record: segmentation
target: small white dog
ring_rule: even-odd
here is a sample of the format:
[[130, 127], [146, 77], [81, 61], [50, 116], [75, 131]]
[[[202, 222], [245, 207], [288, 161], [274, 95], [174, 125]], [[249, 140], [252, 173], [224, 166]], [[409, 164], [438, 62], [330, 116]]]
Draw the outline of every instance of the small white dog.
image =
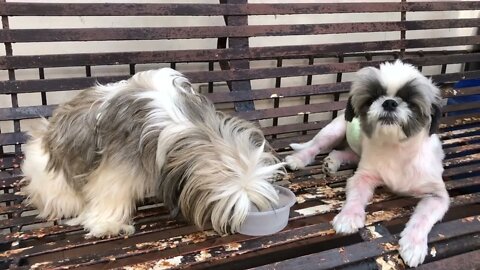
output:
[[302, 168], [310, 163], [318, 153], [330, 151], [347, 139], [348, 147], [341, 151], [333, 150], [324, 161], [326, 171], [335, 172], [342, 164], [359, 162], [355, 174], [347, 180], [346, 201], [341, 211], [334, 219], [332, 223], [337, 233], [349, 234], [354, 233], [365, 224], [365, 207], [372, 197], [375, 188], [384, 184], [393, 191], [402, 194], [422, 198], [402, 233], [399, 243], [401, 256], [409, 266], [417, 266], [423, 262], [427, 253], [427, 236], [434, 224], [443, 217], [449, 206], [449, 196], [442, 179], [443, 168], [442, 163], [444, 156], [441, 143], [435, 132], [440, 115], [440, 91], [434, 84], [411, 65], [397, 61], [393, 64], [389, 63], [382, 64], [379, 69], [369, 67], [359, 70], [352, 85], [345, 115], [339, 116], [323, 129], [309, 142], [302, 144], [291, 144], [296, 153], [286, 157], [287, 166], [293, 169]]
[[265, 151], [265, 140], [262, 132], [251, 123], [216, 111], [212, 103], [203, 96], [194, 92], [188, 80], [175, 70], [166, 68], [138, 73], [128, 80], [103, 86], [99, 85], [83, 91], [72, 100], [56, 109], [50, 121], [46, 121], [41, 129], [34, 132], [25, 149], [25, 159], [22, 167], [26, 184], [22, 191], [28, 196], [27, 201], [39, 209], [40, 217], [53, 219], [74, 217], [68, 224], [82, 224], [94, 237], [133, 233], [134, 229], [131, 218], [137, 202], [148, 196], [156, 195], [175, 213], [179, 211], [188, 219], [200, 227], [209, 220], [218, 233], [236, 232], [243, 222], [251, 206], [254, 205], [261, 210], [268, 209], [278, 201], [278, 195], [270, 182], [283, 171], [283, 165], [272, 153]]

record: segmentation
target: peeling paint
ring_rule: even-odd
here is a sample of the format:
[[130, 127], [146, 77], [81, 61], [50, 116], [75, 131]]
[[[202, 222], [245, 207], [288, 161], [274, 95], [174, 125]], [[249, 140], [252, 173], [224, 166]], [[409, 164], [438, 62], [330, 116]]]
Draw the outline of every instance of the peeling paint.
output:
[[50, 264], [52, 262], [42, 262], [40, 263], [36, 263], [32, 265], [30, 269], [37, 269], [41, 268], [44, 269], [45, 267], [46, 266]]
[[367, 225], [382, 221], [388, 221], [400, 216], [402, 216], [406, 211], [405, 209], [401, 208], [393, 208], [395, 209], [387, 210], [382, 210], [367, 214], [366, 223]]
[[386, 251], [394, 251], [399, 249], [399, 245], [395, 245], [387, 242], [388, 243], [381, 243], [382, 248]]
[[238, 251], [242, 246], [241, 244], [236, 242], [231, 242], [233, 243], [229, 243], [225, 245], [224, 246], [225, 251]]
[[327, 205], [320, 205], [306, 208], [297, 210], [294, 211], [299, 214], [304, 216], [308, 216], [318, 214], [326, 213], [331, 211], [334, 209], [332, 205], [331, 205], [325, 204]]
[[207, 259], [212, 257], [212, 255], [208, 252], [205, 250], [201, 250], [199, 254], [195, 255], [195, 261], [197, 262], [201, 262], [207, 260]]
[[382, 235], [375, 230], [375, 226], [367, 226], [366, 228], [369, 232], [372, 237], [372, 239], [375, 239], [383, 237]]
[[436, 257], [437, 252], [435, 248], [436, 247], [432, 247], [430, 253], [430, 254], [432, 257]]
[[476, 218], [474, 217], [466, 217], [468, 218], [464, 218], [463, 217], [462, 222], [471, 222]]
[[378, 267], [382, 270], [397, 270], [404, 269], [406, 268], [403, 262], [403, 261], [398, 254], [393, 254], [395, 255], [387, 255], [379, 257], [375, 260]]
[[0, 253], [0, 258], [2, 257], [7, 258], [14, 255], [21, 253], [26, 250], [33, 248], [33, 246], [28, 246], [30, 247], [21, 248], [13, 250], [9, 250], [2, 253]]
[[[166, 259], [162, 259], [157, 262], [151, 269], [154, 270], [160, 270], [171, 269], [171, 268], [179, 266], [182, 262], [183, 256], [177, 256], [172, 258]], [[138, 269], [136, 268], [132, 268], [132, 270], [134, 269]]]

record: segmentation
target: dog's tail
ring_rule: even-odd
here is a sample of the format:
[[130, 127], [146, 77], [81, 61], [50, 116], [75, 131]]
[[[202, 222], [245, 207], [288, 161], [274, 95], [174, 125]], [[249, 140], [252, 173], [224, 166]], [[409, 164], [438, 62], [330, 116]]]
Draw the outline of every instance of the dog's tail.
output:
[[253, 210], [264, 211], [275, 209], [279, 200], [279, 195], [273, 186], [270, 181], [275, 181], [271, 177], [283, 173], [284, 163], [279, 163], [271, 153], [264, 152], [263, 144], [254, 155], [250, 157], [251, 169], [242, 172], [238, 171], [236, 177], [232, 177], [225, 186], [227, 188], [222, 195], [223, 198], [218, 201], [215, 206], [211, 216], [212, 225], [216, 231], [226, 232], [227, 231], [233, 233], [238, 231], [245, 220], [248, 212]]

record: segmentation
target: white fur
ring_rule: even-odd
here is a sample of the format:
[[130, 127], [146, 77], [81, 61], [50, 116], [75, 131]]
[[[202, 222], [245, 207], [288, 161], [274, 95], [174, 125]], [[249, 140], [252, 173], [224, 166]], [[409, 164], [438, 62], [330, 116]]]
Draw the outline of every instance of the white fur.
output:
[[39, 217], [51, 219], [68, 218], [76, 216], [80, 213], [84, 206], [84, 199], [81, 193], [77, 192], [65, 182], [63, 173], [59, 172], [51, 172], [46, 170], [47, 163], [49, 159], [49, 155], [43, 149], [41, 139], [35, 139], [26, 144], [24, 152], [26, 157], [22, 166], [23, 174], [29, 177], [29, 183], [22, 191], [27, 197], [27, 203], [39, 206]]
[[[442, 177], [443, 170], [442, 161], [444, 157], [441, 142], [436, 134], [429, 136], [427, 126], [415, 135], [407, 138], [398, 124], [390, 125], [382, 125], [378, 122], [371, 138], [362, 135], [362, 149], [360, 161], [356, 172], [347, 182], [347, 199], [341, 211], [332, 222], [333, 226], [338, 233], [348, 234], [357, 232], [365, 223], [365, 207], [371, 198], [376, 187], [383, 185], [398, 193], [422, 198], [401, 235], [399, 251], [406, 264], [412, 267], [417, 266], [423, 262], [427, 253], [427, 236], [434, 224], [442, 218], [449, 206], [449, 198]], [[309, 142], [300, 147], [296, 146], [294, 154], [286, 157], [287, 165], [292, 169], [297, 169], [307, 165], [323, 149], [329, 149], [337, 146], [336, 142], [344, 138], [346, 121], [344, 115], [340, 115], [324, 128]], [[400, 87], [414, 78], [418, 80], [427, 80], [431, 86], [423, 91], [429, 101], [433, 102], [437, 99], [439, 90], [413, 66], [398, 61], [392, 64], [388, 63], [381, 65], [379, 70], [363, 70], [359, 75], [363, 72], [376, 72], [383, 85], [387, 88], [387, 95], [393, 96]], [[368, 117], [375, 121], [380, 117], [383, 111], [381, 105], [386, 98], [382, 98], [374, 102], [370, 108]], [[334, 170], [338, 167], [339, 160], [334, 154], [327, 157], [326, 166]], [[396, 112], [397, 119], [404, 122], [409, 118], [408, 109], [399, 107]]]
[[[107, 162], [102, 164], [90, 175], [87, 183], [84, 187], [82, 191], [86, 199], [87, 203], [83, 211], [79, 216], [68, 223], [69, 225], [79, 224], [83, 225], [89, 232], [88, 237], [99, 237], [107, 235], [130, 234], [134, 233], [134, 227], [130, 224], [131, 215], [135, 209], [135, 202], [143, 198], [147, 190], [152, 189], [145, 186], [147, 184], [153, 185], [145, 181], [135, 181], [145, 178], [128, 168], [120, 167], [113, 167]], [[122, 178], [122, 182], [117, 180]]]

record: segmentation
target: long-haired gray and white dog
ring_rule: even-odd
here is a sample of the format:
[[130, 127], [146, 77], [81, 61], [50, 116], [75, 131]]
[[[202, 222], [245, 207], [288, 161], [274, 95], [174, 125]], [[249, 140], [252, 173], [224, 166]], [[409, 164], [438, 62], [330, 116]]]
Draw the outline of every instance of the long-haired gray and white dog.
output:
[[[334, 219], [332, 223], [337, 233], [354, 233], [364, 225], [366, 215], [364, 209], [377, 186], [385, 185], [395, 192], [421, 198], [413, 215], [401, 235], [400, 244], [400, 254], [409, 266], [415, 266], [422, 263], [427, 253], [427, 237], [433, 225], [442, 218], [449, 206], [449, 196], [442, 178], [444, 154], [440, 140], [435, 133], [440, 115], [440, 91], [434, 84], [411, 65], [398, 61], [380, 65], [379, 69], [372, 67], [367, 67], [360, 70], [352, 84], [346, 111], [323, 129], [310, 141], [303, 144], [291, 144], [292, 148], [296, 150], [294, 154], [286, 157], [287, 165], [293, 169], [302, 168], [312, 161], [318, 153], [331, 151], [324, 162], [326, 171], [335, 172], [342, 163], [358, 163], [358, 167], [354, 175], [347, 180], [346, 193], [346, 201], [341, 211]], [[342, 143], [346, 139], [348, 147], [340, 151], [332, 149]]]
[[173, 212], [180, 211], [188, 220], [201, 227], [210, 220], [214, 229], [221, 233], [235, 232], [243, 222], [252, 204], [261, 209], [268, 209], [277, 202], [278, 196], [270, 181], [283, 172], [282, 165], [272, 153], [265, 150], [265, 140], [261, 131], [249, 122], [217, 112], [212, 103], [203, 96], [194, 92], [188, 80], [175, 70], [166, 68], [138, 73], [128, 80], [106, 85], [99, 85], [83, 91], [72, 100], [56, 109], [51, 119], [33, 133], [25, 149], [25, 160], [22, 166], [26, 185], [22, 190], [28, 197], [28, 201], [39, 209], [40, 217], [53, 219], [62, 218], [73, 218], [68, 224], [81, 224], [94, 237], [133, 233], [132, 216], [137, 202], [151, 195], [157, 195]]

